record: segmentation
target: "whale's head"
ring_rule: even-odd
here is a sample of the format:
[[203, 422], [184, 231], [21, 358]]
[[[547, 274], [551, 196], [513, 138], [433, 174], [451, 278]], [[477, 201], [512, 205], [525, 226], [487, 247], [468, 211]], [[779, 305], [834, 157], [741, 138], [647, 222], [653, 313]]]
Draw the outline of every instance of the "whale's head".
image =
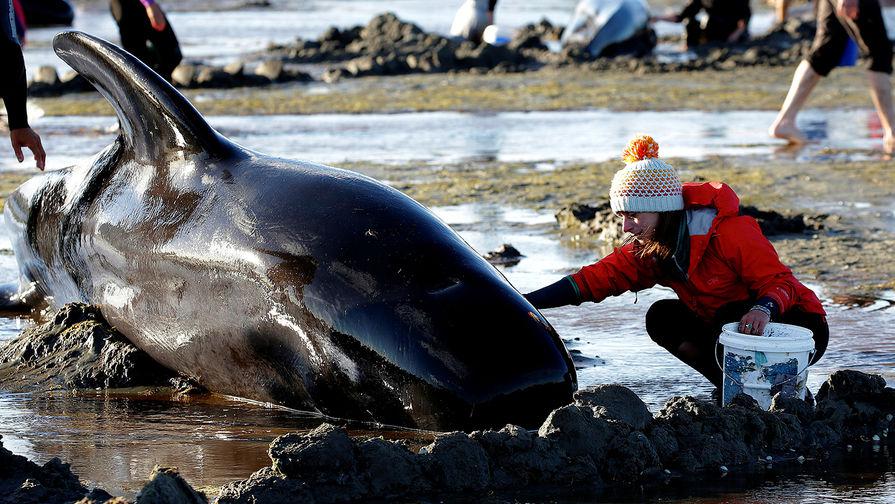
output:
[[[95, 160], [83, 197], [70, 207], [89, 216], [68, 220], [94, 236], [73, 240], [63, 255], [89, 255], [90, 281], [73, 282], [88, 301], [100, 304], [106, 317], [138, 345], [165, 364], [202, 380], [214, 391], [317, 409], [330, 415], [433, 428], [538, 423], [553, 408], [569, 402], [577, 384], [572, 360], [553, 327], [501, 274], [428, 209], [396, 190], [361, 174], [324, 166], [270, 157], [244, 149], [219, 135], [178, 91], [129, 54], [106, 42], [79, 32], [65, 32], [54, 39], [56, 53], [98, 88], [115, 109], [121, 124], [120, 136], [107, 155]], [[81, 262], [68, 262], [67, 271], [77, 271]]]

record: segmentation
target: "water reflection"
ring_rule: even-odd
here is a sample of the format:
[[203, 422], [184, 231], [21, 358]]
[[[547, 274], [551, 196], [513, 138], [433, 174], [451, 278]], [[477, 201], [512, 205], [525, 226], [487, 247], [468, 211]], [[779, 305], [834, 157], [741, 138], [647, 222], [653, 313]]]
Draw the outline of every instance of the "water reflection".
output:
[[[488, 160], [507, 162], [549, 161], [554, 162], [599, 161], [616, 158], [632, 135], [648, 129], [661, 143], [663, 157], [702, 158], [709, 156], [738, 156], [773, 157], [781, 142], [767, 137], [765, 130], [776, 114], [771, 111], [724, 111], [622, 112], [593, 110], [589, 111], [511, 112], [480, 114], [449, 112], [382, 114], [288, 116], [208, 116], [209, 123], [224, 135], [241, 144], [274, 155], [332, 164], [375, 160], [382, 163], [405, 163], [413, 161], [433, 164]], [[880, 146], [866, 117], [875, 115], [871, 110], [849, 111], [809, 109], [800, 115], [800, 125], [818, 142], [798, 151], [795, 158], [806, 161], [829, 155], [827, 149], [863, 151], [865, 157]], [[96, 154], [113, 140], [114, 117], [42, 117], [32, 122], [40, 129], [47, 151], [59, 153], [48, 159], [50, 169], [68, 166]], [[8, 156], [0, 159], [0, 171], [31, 169]]]

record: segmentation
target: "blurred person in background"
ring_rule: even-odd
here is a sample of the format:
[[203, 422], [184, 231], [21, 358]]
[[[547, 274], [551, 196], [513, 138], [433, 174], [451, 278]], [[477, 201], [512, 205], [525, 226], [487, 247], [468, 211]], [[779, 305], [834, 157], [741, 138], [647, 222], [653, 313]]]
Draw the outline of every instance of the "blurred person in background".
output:
[[[691, 0], [679, 14], [673, 15], [656, 16], [652, 20], [657, 20], [678, 23], [683, 23], [686, 31], [686, 44], [688, 48], [694, 48], [702, 44], [715, 42], [728, 43], [744, 42], [749, 39], [748, 26], [751, 15], [749, 0]], [[704, 26], [697, 17], [703, 9], [707, 14]]]
[[118, 26], [122, 47], [170, 82], [172, 72], [181, 63], [182, 55], [178, 40], [160, 5], [154, 0], [110, 0], [110, 9]]
[[45, 154], [40, 137], [28, 124], [26, 105], [27, 82], [23, 56], [16, 29], [16, 18], [12, 0], [0, 0], [0, 60], [0, 66], [3, 70], [0, 76], [0, 94], [7, 111], [10, 141], [18, 161], [23, 162], [25, 158], [22, 148], [28, 148], [32, 152], [38, 168], [43, 170], [45, 166]]

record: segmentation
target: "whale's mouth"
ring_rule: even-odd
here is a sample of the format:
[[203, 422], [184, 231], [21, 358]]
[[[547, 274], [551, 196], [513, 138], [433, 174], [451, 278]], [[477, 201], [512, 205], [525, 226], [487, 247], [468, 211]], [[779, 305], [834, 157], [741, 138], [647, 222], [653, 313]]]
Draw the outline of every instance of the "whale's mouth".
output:
[[490, 401], [475, 405], [471, 409], [469, 417], [469, 424], [477, 428], [486, 427], [499, 428], [511, 423], [527, 428], [537, 428], [545, 419], [551, 411], [572, 402], [572, 395], [577, 388], [577, 384], [571, 375], [567, 375], [565, 381], [559, 382], [535, 385], [519, 391], [499, 396]]

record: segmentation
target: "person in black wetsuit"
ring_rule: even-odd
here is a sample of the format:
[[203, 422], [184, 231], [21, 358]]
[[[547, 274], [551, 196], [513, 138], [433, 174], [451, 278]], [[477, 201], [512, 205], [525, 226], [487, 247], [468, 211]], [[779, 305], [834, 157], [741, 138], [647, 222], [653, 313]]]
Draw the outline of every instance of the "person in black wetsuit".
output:
[[27, 85], [24, 61], [15, 26], [15, 17], [11, 0], [0, 0], [0, 67], [2, 71], [0, 78], [0, 94], [7, 110], [10, 140], [19, 163], [24, 161], [23, 147], [31, 149], [38, 168], [43, 170], [45, 166], [45, 153], [39, 136], [28, 124], [26, 105], [26, 97]]
[[[684, 23], [686, 31], [686, 43], [688, 48], [711, 42], [738, 43], [748, 39], [748, 24], [751, 17], [751, 9], [748, 0], [691, 0], [689, 4], [677, 15], [658, 16], [653, 19], [679, 23]], [[702, 9], [706, 11], [707, 19], [704, 27], [696, 17]]]
[[182, 56], [178, 40], [161, 7], [153, 0], [110, 0], [110, 9], [118, 27], [123, 48], [135, 56], [170, 82], [172, 73], [182, 60]]

